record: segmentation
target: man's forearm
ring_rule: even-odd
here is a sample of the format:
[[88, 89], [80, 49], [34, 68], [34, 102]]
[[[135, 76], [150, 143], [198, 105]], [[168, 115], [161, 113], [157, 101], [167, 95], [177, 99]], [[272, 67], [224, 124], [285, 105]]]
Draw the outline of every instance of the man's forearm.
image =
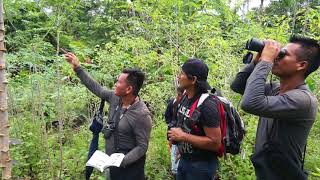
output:
[[112, 91], [110, 90], [105, 89], [96, 81], [91, 77], [90, 76], [85, 70], [83, 70], [81, 66], [76, 67], [74, 70], [76, 74], [80, 79], [83, 84], [93, 93], [97, 96], [108, 101], [108, 103], [112, 95]]
[[207, 150], [214, 151], [214, 152], [218, 151], [219, 147], [220, 147], [221, 143], [219, 138], [210, 138], [206, 136], [198, 136], [186, 133], [185, 133], [184, 137], [184, 141], [189, 143], [198, 148]]
[[267, 78], [268, 75], [272, 68], [272, 64], [267, 62], [260, 62], [247, 81], [247, 84], [242, 98], [242, 102], [241, 105], [242, 109], [249, 113], [256, 114], [258, 113], [266, 107], [267, 100], [265, 92], [265, 86]]
[[244, 92], [247, 81], [247, 80], [254, 69], [255, 65], [252, 61], [251, 63], [244, 67], [244, 69], [238, 73], [237, 74], [234, 80], [231, 85], [231, 89], [235, 92], [240, 93], [238, 94], [243, 94]]
[[147, 148], [146, 147], [136, 146], [136, 147], [132, 149], [132, 150], [128, 152], [123, 160], [122, 164], [120, 165], [124, 167], [131, 164], [135, 162], [145, 155], [147, 150]]

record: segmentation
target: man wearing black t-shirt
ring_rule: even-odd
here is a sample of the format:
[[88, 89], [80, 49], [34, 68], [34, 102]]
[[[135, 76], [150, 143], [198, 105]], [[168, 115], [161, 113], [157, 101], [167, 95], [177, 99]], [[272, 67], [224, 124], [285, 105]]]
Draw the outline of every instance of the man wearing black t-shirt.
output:
[[207, 65], [200, 60], [196, 59], [190, 59], [183, 64], [181, 72], [179, 76], [179, 83], [181, 88], [185, 89], [186, 94], [185, 95], [180, 102], [177, 114], [177, 128], [171, 128], [168, 132], [169, 139], [177, 143], [181, 158], [179, 164], [177, 176], [177, 180], [191, 180], [195, 179], [200, 180], [211, 180], [213, 175], [217, 169], [218, 165], [218, 160], [215, 152], [217, 151], [221, 144], [221, 138], [219, 113], [217, 107], [217, 105], [214, 99], [210, 97], [205, 99], [204, 101], [198, 109], [197, 114], [197, 118], [194, 118], [194, 111], [191, 119], [189, 112], [192, 104], [200, 98], [201, 94], [206, 93], [210, 87], [207, 81], [208, 71]]

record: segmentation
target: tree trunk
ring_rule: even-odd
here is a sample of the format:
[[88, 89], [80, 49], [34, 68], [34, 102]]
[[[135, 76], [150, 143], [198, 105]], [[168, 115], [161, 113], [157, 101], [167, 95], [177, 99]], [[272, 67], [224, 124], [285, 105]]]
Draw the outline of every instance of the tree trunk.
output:
[[4, 43], [5, 30], [4, 27], [4, 21], [3, 14], [4, 16], [3, 5], [3, 0], [0, 0], [0, 165], [2, 172], [2, 179], [11, 179], [11, 171], [12, 167], [10, 155], [9, 150], [9, 124], [8, 119], [7, 88], [7, 84], [8, 84], [7, 80], [5, 76], [6, 72], [5, 71], [5, 62], [4, 55], [6, 51], [6, 49]]
[[259, 1], [261, 2], [260, 5], [260, 12], [262, 12], [264, 3], [264, 0]]

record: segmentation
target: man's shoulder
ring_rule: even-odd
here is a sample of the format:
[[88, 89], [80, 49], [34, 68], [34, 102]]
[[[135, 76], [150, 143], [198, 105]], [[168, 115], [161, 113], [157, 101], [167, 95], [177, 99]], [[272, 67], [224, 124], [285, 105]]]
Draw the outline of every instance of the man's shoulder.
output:
[[[289, 96], [296, 96], [300, 95], [301, 96], [308, 97], [307, 99], [315, 98], [315, 97], [311, 91], [306, 89], [293, 89], [284, 93], [285, 94]], [[297, 98], [299, 98], [298, 96]]]
[[209, 94], [209, 96], [205, 99], [200, 107], [200, 112], [201, 110], [204, 111], [208, 111], [212, 110], [217, 109], [217, 99], [215, 98], [219, 98], [215, 95]]
[[143, 100], [139, 100], [136, 105], [134, 109], [133, 108], [133, 113], [136, 115], [141, 117], [142, 116], [151, 116], [151, 113], [145, 102]]
[[152, 117], [150, 112], [145, 103], [141, 100], [137, 102], [137, 103], [130, 113], [128, 111], [129, 123], [133, 125], [133, 126], [137, 126], [137, 124], [139, 128], [141, 125], [148, 129], [151, 128], [152, 124]]
[[208, 127], [212, 128], [216, 128], [219, 127], [220, 116], [219, 116], [218, 101], [217, 96], [210, 94], [209, 95], [206, 99], [205, 99], [200, 107], [199, 108], [201, 109], [199, 109], [201, 113], [200, 120], [202, 125]]
[[203, 105], [208, 106], [216, 106], [217, 102], [217, 98], [218, 98], [216, 95], [212, 94], [206, 94], [207, 98], [203, 101]]
[[294, 99], [296, 101], [301, 103], [301, 106], [305, 106], [310, 105], [317, 104], [318, 101], [316, 97], [310, 90], [306, 89], [294, 89], [285, 93], [290, 99]]
[[140, 101], [141, 103], [141, 112], [145, 115], [151, 115], [151, 113], [148, 107], [144, 101]]

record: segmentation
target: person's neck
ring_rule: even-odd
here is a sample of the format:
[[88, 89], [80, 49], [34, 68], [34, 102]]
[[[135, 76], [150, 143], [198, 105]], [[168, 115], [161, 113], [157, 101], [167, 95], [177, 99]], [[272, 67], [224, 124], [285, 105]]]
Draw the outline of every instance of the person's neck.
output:
[[284, 78], [280, 78], [280, 94], [282, 94], [286, 92], [296, 88], [300, 85], [301, 85], [306, 82], [305, 81], [304, 77], [300, 76], [292, 76], [294, 77]]
[[193, 98], [196, 94], [196, 89], [193, 85], [192, 87], [186, 89], [187, 98], [189, 99]]
[[131, 94], [124, 96], [121, 98], [122, 106], [122, 108], [126, 108], [134, 103], [134, 102], [136, 98], [137, 97]]

